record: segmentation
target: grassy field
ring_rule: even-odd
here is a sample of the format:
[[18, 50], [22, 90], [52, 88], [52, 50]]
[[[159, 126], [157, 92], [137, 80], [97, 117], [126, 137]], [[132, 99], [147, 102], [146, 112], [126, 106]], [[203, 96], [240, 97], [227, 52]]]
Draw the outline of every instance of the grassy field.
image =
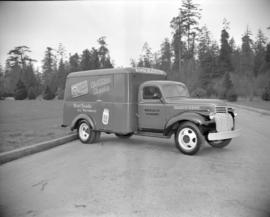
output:
[[62, 113], [63, 101], [54, 100], [52, 101], [42, 101], [38, 100], [32, 101], [24, 100], [26, 101], [0, 101], [0, 152], [8, 151], [14, 149], [41, 142], [60, 137], [66, 135], [70, 132], [69, 128], [61, 128], [62, 120]]

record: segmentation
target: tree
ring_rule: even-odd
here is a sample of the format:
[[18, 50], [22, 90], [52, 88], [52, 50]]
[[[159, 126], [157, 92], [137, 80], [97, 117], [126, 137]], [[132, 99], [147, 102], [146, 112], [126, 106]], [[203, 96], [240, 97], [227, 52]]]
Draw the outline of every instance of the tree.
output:
[[91, 70], [92, 68], [91, 58], [91, 54], [89, 50], [88, 49], [84, 49], [86, 50], [83, 50], [83, 52], [81, 56], [80, 69], [83, 70]]
[[43, 94], [43, 99], [47, 100], [51, 100], [55, 98], [55, 95], [53, 91], [51, 91], [50, 87], [47, 85]]
[[36, 99], [37, 95], [35, 88], [31, 86], [28, 90], [27, 95], [29, 100], [30, 99], [31, 100]]
[[16, 100], [22, 100], [26, 99], [27, 95], [27, 90], [24, 84], [21, 80], [20, 78], [18, 82], [19, 83], [17, 83], [15, 91], [15, 95], [14, 95]]
[[207, 95], [209, 95], [214, 92], [213, 91], [213, 82], [216, 77], [217, 66], [216, 61], [217, 63], [218, 53], [218, 48], [215, 42], [212, 42], [211, 38], [210, 37], [210, 33], [206, 26], [202, 26], [201, 32], [199, 36], [198, 51], [198, 55], [200, 66], [199, 83], [201, 87], [207, 91]]
[[14, 92], [14, 91], [19, 80], [20, 78], [26, 87], [26, 89], [28, 89], [31, 82], [33, 83], [35, 79], [34, 78], [33, 67], [32, 62], [36, 61], [35, 60], [30, 58], [28, 54], [29, 53], [31, 52], [30, 48], [26, 46], [22, 45], [24, 46], [18, 46], [8, 52], [9, 57], [8, 58], [6, 62], [6, 71], [7, 71], [6, 75], [7, 83], [9, 87], [8, 93], [9, 92]]
[[53, 53], [54, 49], [50, 47], [47, 47], [45, 53], [44, 59], [42, 60], [43, 64], [42, 66], [43, 72], [43, 81], [44, 87], [49, 86], [51, 91], [55, 93], [57, 88], [57, 83], [56, 76], [57, 68], [56, 55]]
[[160, 63], [160, 69], [166, 71], [166, 72], [170, 72], [171, 68], [171, 63], [172, 65], [171, 61], [172, 57], [171, 46], [168, 38], [165, 38], [162, 44], [161, 45], [160, 53], [161, 51]]
[[109, 50], [107, 47], [106, 40], [105, 42], [106, 37], [104, 36], [103, 36], [99, 38], [98, 41], [99, 46], [98, 50], [99, 62], [100, 68], [113, 68], [113, 66], [110, 59]]
[[63, 59], [60, 59], [59, 65], [58, 67], [56, 79], [57, 79], [57, 89], [59, 89], [64, 90], [65, 86], [65, 85], [67, 74], [65, 67], [65, 65], [63, 61]]
[[254, 44], [254, 53], [255, 51], [254, 58], [254, 67], [253, 72], [254, 70], [254, 75], [256, 76], [262, 73], [263, 69], [264, 61], [265, 61], [266, 49], [266, 38], [263, 33], [261, 29], [259, 29], [257, 35], [256, 40]]
[[182, 40], [186, 41], [187, 48], [186, 50], [185, 57], [188, 59], [194, 56], [195, 46], [195, 41], [199, 32], [199, 21], [201, 17], [201, 9], [199, 8], [199, 4], [195, 4], [192, 0], [182, 0], [182, 4], [180, 10], [180, 14], [172, 19], [170, 23], [171, 23], [171, 29], [172, 27], [174, 31], [174, 35], [173, 37], [175, 42], [174, 45], [179, 45], [179, 41], [183, 41]]
[[4, 96], [5, 91], [4, 87], [4, 83], [5, 79], [4, 76], [4, 72], [1, 65], [0, 66], [0, 98], [1, 100]]
[[229, 39], [229, 35], [228, 31], [229, 27], [229, 24], [226, 19], [224, 19], [223, 24], [223, 28], [221, 32], [221, 45], [219, 57], [218, 61], [219, 67], [219, 77], [221, 77], [227, 72], [229, 72], [233, 71], [233, 67], [231, 61], [231, 51], [232, 51], [228, 41]]
[[80, 70], [80, 59], [78, 54], [76, 52], [75, 54], [70, 56], [69, 59], [69, 65], [70, 67], [69, 72], [75, 72]]
[[18, 64], [24, 69], [24, 66], [25, 68], [27, 62], [31, 62], [36, 61], [29, 57], [27, 53], [31, 52], [30, 48], [26, 46], [22, 45], [24, 46], [18, 46], [8, 52], [9, 57], [8, 60], [11, 66], [12, 66], [17, 63]]
[[153, 63], [153, 55], [150, 47], [149, 46], [147, 42], [145, 42], [142, 49], [142, 56], [141, 56], [143, 63], [143, 67], [148, 67], [148, 68], [152, 67]]
[[253, 76], [254, 62], [254, 56], [253, 52], [252, 47], [253, 42], [251, 38], [251, 33], [247, 26], [247, 28], [246, 31], [243, 36], [242, 39], [241, 53], [240, 66], [241, 74], [244, 75], [248, 75], [246, 76], [251, 77]]

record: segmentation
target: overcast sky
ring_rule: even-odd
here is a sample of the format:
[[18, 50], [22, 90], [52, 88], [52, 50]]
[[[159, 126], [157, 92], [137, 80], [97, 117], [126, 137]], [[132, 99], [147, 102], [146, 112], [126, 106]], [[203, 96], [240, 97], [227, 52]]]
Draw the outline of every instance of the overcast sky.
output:
[[[141, 52], [144, 42], [148, 42], [153, 51], [157, 51], [161, 43], [165, 37], [171, 38], [170, 20], [178, 14], [178, 10], [181, 4], [180, 0], [176, 1], [172, 0], [164, 1], [159, 0], [145, 1], [140, 0], [134, 1], [116, 1], [108, 0], [106, 1], [65, 1], [57, 2], [53, 1], [41, 2], [0, 2], [0, 63], [4, 66], [8, 51], [16, 46], [23, 45], [29, 46], [32, 51], [30, 56], [39, 61], [39, 66], [44, 54], [44, 52], [47, 46], [57, 48], [60, 42], [64, 45], [68, 53], [74, 54], [76, 52], [81, 53], [83, 49], [94, 47], [98, 47], [97, 40], [100, 36], [107, 36], [107, 42], [111, 57], [116, 66], [130, 66], [130, 59], [133, 58], [137, 59]], [[220, 33], [223, 19], [226, 18], [230, 23], [230, 27], [229, 34], [235, 38], [236, 42], [240, 45], [241, 41], [241, 37], [248, 25], [255, 37], [260, 27], [270, 40], [270, 30], [265, 29], [270, 26], [270, 0], [195, 0], [194, 2], [199, 3], [202, 10], [202, 14], [201, 25], [206, 24], [211, 32], [214, 39], [220, 41]]]

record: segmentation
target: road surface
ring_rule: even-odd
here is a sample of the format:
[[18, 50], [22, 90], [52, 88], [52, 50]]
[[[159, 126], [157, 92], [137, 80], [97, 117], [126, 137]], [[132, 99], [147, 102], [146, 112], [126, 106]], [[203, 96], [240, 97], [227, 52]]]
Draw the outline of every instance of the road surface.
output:
[[169, 140], [135, 136], [128, 140], [119, 139], [113, 136], [103, 136], [100, 143], [88, 145], [75, 141], [65, 145], [15, 161], [0, 166], [0, 217], [19, 217], [30, 216], [47, 217], [118, 216], [184, 216], [252, 217], [256, 216], [263, 217], [270, 216], [270, 116], [244, 110], [238, 109], [239, 126], [242, 130], [240, 137], [235, 139], [226, 149], [215, 149], [205, 144], [196, 156], [187, 156], [182, 154], [175, 148], [173, 138]]

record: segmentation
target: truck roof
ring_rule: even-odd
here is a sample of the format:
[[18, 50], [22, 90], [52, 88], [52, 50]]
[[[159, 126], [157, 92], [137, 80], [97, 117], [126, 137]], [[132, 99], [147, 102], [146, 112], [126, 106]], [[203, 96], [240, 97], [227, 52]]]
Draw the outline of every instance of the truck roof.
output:
[[180, 82], [167, 80], [151, 80], [149, 81], [142, 82], [144, 83], [141, 85], [157, 85], [172, 84], [179, 84], [185, 86], [185, 84]]
[[157, 69], [149, 68], [137, 67], [131, 68], [133, 67], [129, 67], [127, 68], [117, 68], [103, 69], [91, 70], [75, 72], [70, 73], [67, 77], [71, 78], [72, 77], [79, 77], [93, 75], [100, 75], [117, 74], [125, 74], [134, 73], [149, 74], [162, 75], [166, 76], [167, 75], [166, 72]]

